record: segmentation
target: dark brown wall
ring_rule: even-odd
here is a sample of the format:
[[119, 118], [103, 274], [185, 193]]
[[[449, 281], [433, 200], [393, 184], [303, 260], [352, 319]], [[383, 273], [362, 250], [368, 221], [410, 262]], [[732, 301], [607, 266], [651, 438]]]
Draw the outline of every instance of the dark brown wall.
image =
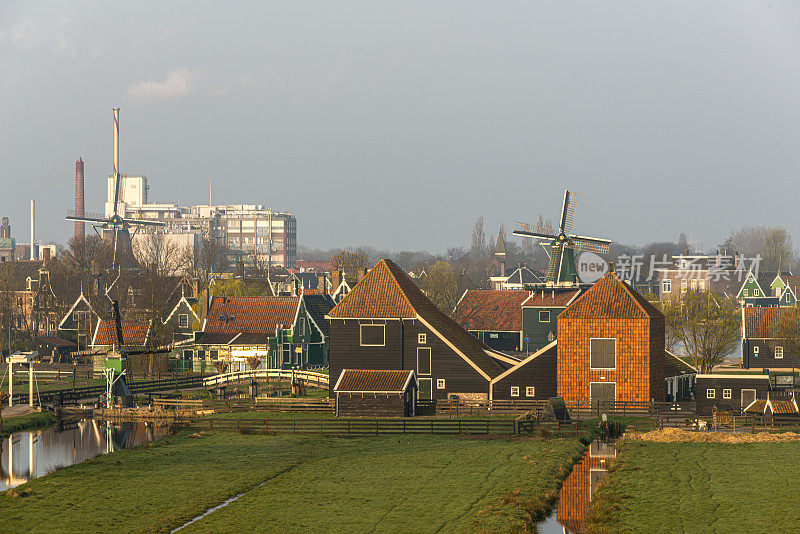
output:
[[[557, 395], [556, 379], [557, 375], [557, 348], [555, 346], [546, 352], [538, 356], [497, 382], [493, 386], [493, 400], [535, 400], [548, 399]], [[521, 389], [519, 397], [511, 397], [509, 389], [513, 386], [517, 386]], [[531, 398], [525, 395], [526, 386], [535, 386], [535, 396]]]
[[[697, 414], [705, 416], [712, 415], [714, 405], [719, 409], [731, 408], [737, 411], [741, 409], [741, 389], [755, 389], [757, 399], [766, 399], [766, 395], [769, 388], [769, 381], [764, 379], [747, 377], [728, 378], [723, 376], [710, 378], [698, 376], [696, 386], [696, 406]], [[732, 399], [722, 399], [723, 389], [732, 389]], [[716, 390], [715, 399], [707, 399], [707, 391], [710, 387]]]
[[342, 417], [347, 416], [399, 417], [404, 417], [405, 405], [403, 395], [397, 394], [361, 394], [341, 393], [337, 395], [338, 409], [338, 416]]
[[[769, 340], [763, 340], [749, 339], [744, 341], [743, 346], [743, 368], [747, 369], [776, 368], [789, 368], [798, 366], [798, 355], [789, 350], [789, 347], [784, 347], [784, 357], [781, 359], [774, 359], [774, 349]], [[755, 346], [759, 346], [759, 357], [753, 357], [753, 352]]]

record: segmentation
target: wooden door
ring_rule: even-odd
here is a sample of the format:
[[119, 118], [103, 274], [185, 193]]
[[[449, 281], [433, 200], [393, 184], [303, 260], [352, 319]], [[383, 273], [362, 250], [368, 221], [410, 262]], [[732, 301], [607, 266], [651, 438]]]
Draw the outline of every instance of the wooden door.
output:
[[424, 400], [428, 400], [432, 399], [432, 378], [419, 378], [418, 381], [419, 390], [418, 393], [418, 398]]
[[599, 406], [601, 409], [606, 408], [613, 408], [616, 398], [616, 383], [610, 382], [597, 382], [590, 384], [590, 398], [592, 407], [595, 408]]

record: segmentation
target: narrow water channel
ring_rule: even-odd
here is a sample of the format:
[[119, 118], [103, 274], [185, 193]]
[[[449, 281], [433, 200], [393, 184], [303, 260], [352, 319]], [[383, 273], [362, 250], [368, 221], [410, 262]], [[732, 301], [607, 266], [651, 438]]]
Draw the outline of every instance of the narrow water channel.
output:
[[0, 442], [0, 491], [7, 490], [44, 475], [56, 469], [81, 462], [116, 450], [134, 447], [170, 434], [169, 426], [157, 426], [152, 423], [142, 422], [112, 422], [88, 419], [61, 423], [52, 429], [15, 433]]
[[549, 516], [537, 524], [537, 533], [542, 534], [551, 534], [560, 533], [581, 534], [586, 530], [586, 519], [593, 494], [602, 480], [608, 475], [608, 462], [616, 456], [616, 450], [613, 443], [607, 443], [600, 440], [594, 440], [590, 445], [581, 460], [575, 464], [571, 473], [564, 482], [561, 489], [556, 510]]

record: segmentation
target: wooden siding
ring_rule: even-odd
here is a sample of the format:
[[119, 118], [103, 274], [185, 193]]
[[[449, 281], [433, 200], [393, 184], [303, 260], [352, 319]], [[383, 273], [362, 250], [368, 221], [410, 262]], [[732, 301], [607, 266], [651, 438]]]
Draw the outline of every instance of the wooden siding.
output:
[[[550, 332], [553, 336], [557, 336], [557, 316], [566, 308], [562, 307], [551, 307], [543, 308], [523, 308], [522, 313], [523, 328], [522, 343], [522, 350], [529, 351], [533, 353], [543, 348], [553, 341], [553, 339], [548, 339]], [[539, 311], [550, 311], [550, 322], [539, 322]], [[530, 341], [526, 347], [525, 343], [526, 336]]]
[[[649, 402], [652, 398], [659, 401], [664, 398], [664, 318], [604, 319], [567, 318], [558, 321], [558, 364], [557, 368], [558, 394], [568, 402], [573, 401], [590, 402], [590, 383], [595, 382], [616, 382], [616, 401]], [[589, 346], [591, 338], [616, 338], [616, 369], [590, 369]]]
[[[765, 400], [769, 385], [769, 379], [744, 375], [734, 377], [723, 375], [710, 377], [704, 376], [698, 376], [696, 384], [696, 406], [697, 414], [705, 416], [711, 415], [715, 405], [719, 409], [733, 409], [738, 411], [744, 408], [741, 404], [741, 390], [746, 389], [756, 389], [756, 398]], [[707, 399], [707, 389], [715, 389], [715, 399]], [[731, 399], [723, 399], [723, 389], [731, 389]]]
[[[393, 320], [344, 319], [331, 319], [329, 348], [330, 376], [337, 378], [343, 369], [403, 369], [414, 370], [418, 375], [418, 379], [431, 378], [433, 399], [446, 399], [449, 394], [488, 397], [489, 381], [484, 377], [423, 324], [416, 319]], [[379, 347], [361, 346], [359, 324], [386, 324], [385, 346]], [[419, 375], [417, 367], [417, 350], [420, 346], [431, 348], [431, 374]], [[437, 379], [445, 379], [445, 389], [437, 389]], [[426, 343], [418, 344], [418, 336], [421, 332], [426, 335]], [[330, 387], [332, 397], [334, 384], [332, 380]]]
[[351, 393], [337, 393], [336, 397], [337, 407], [337, 416], [341, 417], [352, 416], [395, 417], [402, 417], [406, 415], [406, 408], [407, 404], [404, 398], [405, 394], [391, 394], [367, 393], [363, 394]]
[[[784, 347], [784, 356], [781, 360], [774, 357], [774, 349], [769, 340], [759, 339], [744, 339], [742, 348], [743, 360], [742, 365], [744, 369], [779, 368], [790, 368], [798, 366], [798, 355], [789, 350], [789, 347]], [[754, 356], [754, 348], [758, 346], [759, 352], [758, 358]]]
[[520, 351], [520, 332], [490, 331], [471, 331], [469, 332], [493, 349], [506, 352], [515, 352]]
[[[557, 392], [556, 378], [557, 374], [557, 347], [555, 346], [523, 365], [519, 365], [515, 370], [493, 384], [493, 400], [545, 400], [556, 396]], [[534, 386], [535, 397], [526, 397], [526, 390], [527, 386]], [[519, 387], [519, 397], [511, 397], [511, 386]]]

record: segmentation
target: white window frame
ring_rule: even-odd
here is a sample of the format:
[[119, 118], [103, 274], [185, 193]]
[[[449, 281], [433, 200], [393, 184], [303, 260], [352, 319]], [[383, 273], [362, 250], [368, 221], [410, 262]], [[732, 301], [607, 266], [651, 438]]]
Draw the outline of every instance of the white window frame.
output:
[[[188, 328], [189, 326], [189, 314], [179, 314], [178, 317], [178, 322], [179, 328]], [[183, 324], [183, 320], [185, 317], [185, 324]]]
[[784, 348], [781, 346], [776, 346], [774, 352], [774, 358], [777, 359], [783, 359], [784, 355]]
[[426, 337], [427, 339], [426, 333], [418, 333], [418, 344], [426, 344]]
[[704, 280], [700, 280], [699, 283], [699, 288], [701, 291], [705, 291], [706, 287], [706, 281]]
[[520, 391], [519, 386], [511, 386], [510, 389], [510, 396], [513, 397], [519, 397], [519, 395]]
[[716, 390], [713, 388], [708, 388], [706, 392], [706, 398], [709, 399], [715, 399], [716, 397]]
[[446, 380], [443, 378], [437, 378], [436, 383], [436, 388], [439, 389], [445, 389], [446, 385]]
[[743, 296], [745, 297], [749, 297], [749, 289], [745, 288], [743, 290]]
[[686, 292], [688, 289], [688, 280], [684, 279], [681, 282], [681, 290], [682, 292]]
[[723, 399], [732, 399], [732, 389], [728, 388], [724, 388], [726, 389], [723, 389], [722, 396]]
[[691, 282], [691, 288], [694, 292], [695, 291], [698, 289], [698, 280], [696, 279], [692, 279]]
[[754, 295], [755, 297], [759, 297], [760, 295], [760, 291], [757, 287], [755, 290], [754, 288]]
[[[365, 347], [384, 347], [386, 341], [385, 328], [386, 324], [360, 324], [360, 346]], [[365, 344], [363, 341], [363, 327], [370, 327], [372, 328], [377, 327], [381, 327], [383, 330], [383, 344]]]
[[[617, 354], [617, 338], [590, 338], [589, 345], [589, 356], [590, 370], [612, 371], [618, 369], [616, 368], [618, 352]], [[614, 340], [614, 367], [592, 367], [591, 360], [591, 340], [608, 340]]]
[[535, 386], [527, 386], [526, 389], [526, 397], [535, 397]]
[[[429, 376], [432, 374], [432, 351], [430, 347], [417, 347], [417, 355], [416, 370], [418, 375], [422, 375]], [[428, 357], [428, 372], [423, 374], [420, 370], [420, 366], [419, 364], [420, 360], [420, 356], [421, 350], [423, 353], [427, 351]]]
[[758, 357], [760, 353], [760, 347], [757, 345], [756, 344], [753, 348], [753, 353], [754, 357]]
[[664, 278], [662, 281], [662, 293], [671, 293], [671, 279], [669, 278]]
[[[539, 322], [542, 323], [550, 323], [551, 321], [551, 312], [548, 310], [539, 310], [539, 316], [538, 314]], [[546, 320], [542, 318], [546, 316]]]

